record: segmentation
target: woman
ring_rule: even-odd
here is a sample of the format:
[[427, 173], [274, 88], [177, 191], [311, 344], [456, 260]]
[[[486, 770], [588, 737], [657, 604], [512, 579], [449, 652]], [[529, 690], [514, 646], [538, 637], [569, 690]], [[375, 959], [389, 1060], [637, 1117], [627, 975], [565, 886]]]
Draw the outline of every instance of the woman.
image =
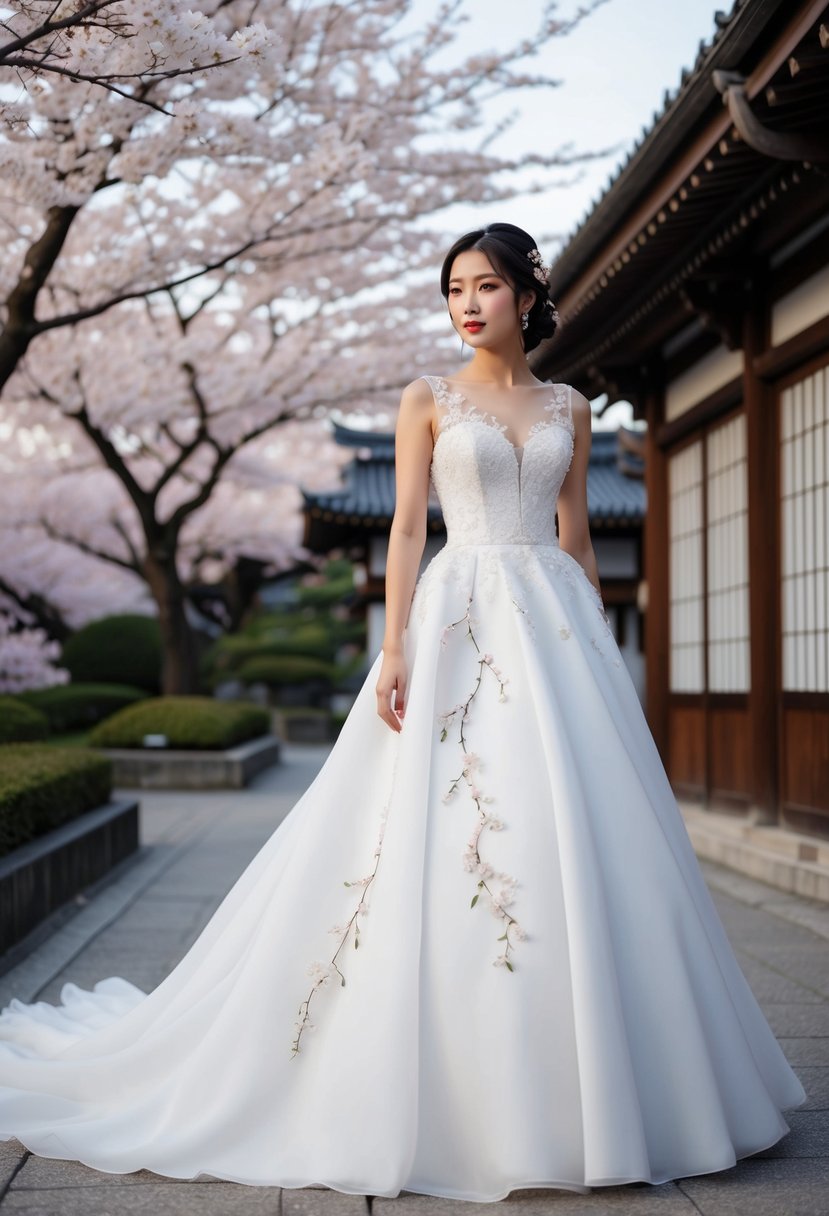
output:
[[[528, 234], [509, 224], [493, 224], [462, 237], [447, 254], [440, 280], [452, 323], [475, 354], [460, 372], [415, 380], [403, 392], [396, 436], [397, 503], [388, 546], [386, 640], [320, 773], [234, 886], [191, 949], [165, 981], [149, 994], [112, 977], [87, 994], [67, 984], [60, 1007], [14, 1003], [0, 1016], [0, 1137], [17, 1137], [38, 1154], [79, 1160], [110, 1173], [146, 1169], [177, 1178], [211, 1177], [287, 1187], [323, 1184], [344, 1192], [394, 1196], [402, 1190], [489, 1202], [525, 1186], [574, 1190], [718, 1171], [774, 1143], [789, 1130], [781, 1112], [806, 1098], [738, 966], [702, 875], [638, 699], [604, 615], [587, 521], [586, 472], [590, 443], [590, 404], [569, 386], [539, 383], [525, 355], [557, 327], [541, 257]], [[419, 577], [430, 475], [440, 498], [448, 540]]]

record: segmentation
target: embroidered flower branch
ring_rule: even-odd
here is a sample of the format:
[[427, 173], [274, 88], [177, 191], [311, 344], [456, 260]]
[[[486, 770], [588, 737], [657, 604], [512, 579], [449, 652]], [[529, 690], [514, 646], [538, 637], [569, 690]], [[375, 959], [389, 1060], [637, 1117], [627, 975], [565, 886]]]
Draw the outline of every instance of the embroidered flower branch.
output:
[[[506, 908], [514, 902], [515, 877], [497, 870], [481, 856], [479, 841], [484, 830], [501, 831], [505, 826], [502, 820], [483, 809], [483, 804], [492, 802], [492, 798], [484, 794], [478, 785], [475, 774], [481, 765], [480, 756], [468, 748], [465, 729], [470, 704], [481, 686], [484, 668], [488, 668], [499, 682], [499, 701], [506, 701], [505, 685], [509, 682], [494, 663], [492, 654], [487, 652], [478, 660], [479, 670], [475, 686], [465, 702], [459, 703], [437, 717], [441, 727], [440, 742], [447, 738], [449, 727], [456, 715], [460, 715], [458, 741], [461, 747], [463, 766], [460, 774], [453, 779], [449, 789], [442, 799], [445, 804], [450, 801], [462, 779], [466, 781], [471, 796], [476, 805], [479, 818], [462, 856], [463, 868], [468, 872], [478, 875], [477, 890], [471, 901], [471, 907], [475, 908], [482, 890], [486, 892], [491, 912], [505, 922], [505, 932], [496, 940], [505, 942], [504, 951], [495, 958], [492, 965], [505, 967], [513, 972], [514, 966], [508, 957], [515, 941], [526, 940], [526, 933], [515, 917]], [[472, 629], [473, 619], [470, 613], [472, 598], [470, 594], [465, 615], [443, 629], [440, 645], [445, 646], [449, 636], [456, 626], [466, 621], [467, 635], [481, 654]], [[495, 880], [500, 884], [496, 891]]]
[[340, 976], [340, 986], [345, 986], [346, 980], [336, 961], [347, 940], [353, 925], [354, 931], [354, 947], [358, 949], [360, 929], [358, 917], [368, 914], [366, 899], [369, 889], [377, 873], [390, 803], [386, 803], [381, 813], [381, 824], [377, 843], [374, 853], [374, 867], [369, 875], [343, 882], [345, 887], [356, 887], [360, 889], [360, 897], [351, 918], [344, 924], [333, 925], [329, 930], [339, 943], [330, 961], [326, 963], [317, 960], [308, 965], [307, 972], [314, 980], [311, 990], [299, 1008], [300, 1020], [295, 1024], [296, 1036], [293, 1042], [291, 1059], [299, 1053], [301, 1036], [305, 1031], [317, 1029], [316, 1024], [309, 1021], [310, 1004], [317, 990], [329, 984], [334, 975]]

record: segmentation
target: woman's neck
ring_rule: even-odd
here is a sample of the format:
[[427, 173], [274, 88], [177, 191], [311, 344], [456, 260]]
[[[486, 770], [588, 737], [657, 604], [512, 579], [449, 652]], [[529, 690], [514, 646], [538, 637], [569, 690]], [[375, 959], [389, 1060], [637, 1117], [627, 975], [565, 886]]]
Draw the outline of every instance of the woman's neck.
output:
[[525, 353], [521, 350], [513, 356], [506, 356], [479, 348], [475, 353], [472, 360], [467, 364], [463, 378], [472, 381], [491, 384], [504, 388], [538, 385], [540, 383], [533, 375], [527, 363]]

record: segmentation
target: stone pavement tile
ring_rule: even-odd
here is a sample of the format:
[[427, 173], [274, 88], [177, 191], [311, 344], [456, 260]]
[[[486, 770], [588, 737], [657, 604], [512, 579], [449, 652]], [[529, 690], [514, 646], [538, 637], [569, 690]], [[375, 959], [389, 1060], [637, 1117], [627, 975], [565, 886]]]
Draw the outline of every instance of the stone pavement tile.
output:
[[762, 1151], [753, 1155], [756, 1159], [779, 1158], [823, 1158], [829, 1160], [829, 1110], [805, 1111], [798, 1108], [783, 1114], [791, 1129], [777, 1143]]
[[152, 899], [141, 899], [128, 908], [118, 920], [118, 929], [124, 933], [153, 933], [169, 931], [171, 925], [175, 925], [183, 932], [187, 932], [203, 923], [205, 906], [208, 901], [203, 897], [182, 896], [163, 898], [157, 895]]
[[3, 1216], [20, 1213], [30, 1216], [195, 1216], [280, 1216], [280, 1188], [242, 1186], [230, 1183], [217, 1183], [211, 1186], [188, 1184], [143, 1183], [119, 1188], [92, 1185], [75, 1188], [45, 1189], [9, 1189], [0, 1206]]
[[[499, 1216], [617, 1216], [698, 1216], [693, 1204], [672, 1181], [657, 1185], [625, 1185], [593, 1188], [588, 1195], [556, 1188], [524, 1188], [511, 1192], [508, 1197], [491, 1205], [491, 1210]], [[468, 1200], [434, 1197], [404, 1191], [395, 1199], [375, 1197], [372, 1206], [372, 1216], [467, 1216], [479, 1209]]]
[[694, 1203], [700, 1216], [825, 1216], [829, 1191], [829, 1163], [825, 1160], [792, 1159], [758, 1160], [753, 1156], [739, 1162], [729, 1170], [678, 1180], [679, 1187]]
[[753, 957], [747, 962], [738, 950], [738, 960], [756, 998], [763, 1008], [777, 1004], [820, 1004], [826, 1000], [822, 994], [786, 976], [775, 972]]
[[776, 1036], [803, 1037], [811, 1036], [822, 1037], [829, 1037], [829, 1003], [816, 1004], [767, 1003], [764, 1007], [764, 1014]]
[[800, 1065], [829, 1065], [829, 1040], [824, 1038], [808, 1037], [779, 1037], [778, 1042], [789, 1063], [799, 1075]]
[[718, 910], [729, 937], [743, 945], [787, 945], [819, 946], [825, 951], [829, 950], [825, 938], [818, 936], [810, 929], [785, 919], [761, 907], [751, 906], [720, 893], [716, 901]]
[[707, 883], [719, 907], [722, 895], [736, 899], [745, 904], [762, 908], [780, 917], [794, 922], [812, 930], [825, 938], [829, 938], [829, 906], [823, 901], [814, 900], [780, 890], [758, 880], [705, 859], [698, 859]]
[[26, 1152], [24, 1146], [15, 1140], [10, 1141], [0, 1141], [0, 1196], [17, 1169]]
[[824, 940], [816, 938], [813, 945], [768, 945], [736, 946], [736, 953], [741, 967], [750, 983], [753, 971], [759, 965], [795, 981], [825, 999], [829, 998], [829, 947]]
[[182, 1180], [164, 1177], [148, 1170], [138, 1170], [131, 1173], [108, 1173], [91, 1168], [77, 1161], [42, 1157], [32, 1154], [14, 1180], [14, 1190], [58, 1190], [62, 1188], [77, 1189], [91, 1187], [160, 1184], [166, 1185], [199, 1186], [208, 1183], [215, 1185], [217, 1180], [209, 1178], [194, 1180]]
[[808, 1095], [808, 1100], [798, 1109], [802, 1111], [811, 1110], [822, 1110], [829, 1109], [829, 1066], [802, 1066], [797, 1068], [796, 1072]]
[[361, 1195], [351, 1195], [328, 1188], [315, 1186], [299, 1188], [283, 1188], [280, 1216], [339, 1216], [368, 1216], [369, 1206], [367, 1198]]

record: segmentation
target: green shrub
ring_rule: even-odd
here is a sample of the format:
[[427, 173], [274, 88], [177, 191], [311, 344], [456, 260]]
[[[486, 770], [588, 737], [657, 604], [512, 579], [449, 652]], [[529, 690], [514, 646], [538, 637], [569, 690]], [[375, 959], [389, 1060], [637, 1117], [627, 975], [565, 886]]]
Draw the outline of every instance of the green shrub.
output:
[[156, 693], [160, 690], [162, 659], [162, 646], [159, 622], [154, 618], [132, 614], [125, 614], [105, 618], [92, 622], [73, 635], [63, 647], [61, 663], [70, 672], [73, 683], [99, 683], [125, 685]]
[[270, 687], [301, 684], [318, 681], [330, 684], [334, 678], [334, 670], [330, 664], [312, 658], [288, 656], [264, 656], [259, 658], [253, 658], [243, 663], [235, 674], [245, 684], [264, 683]]
[[49, 724], [46, 716], [17, 697], [7, 696], [0, 696], [0, 743], [8, 743], [40, 740], [45, 739], [49, 732]]
[[20, 699], [45, 715], [52, 733], [57, 734], [75, 730], [82, 730], [95, 725], [118, 710], [147, 697], [147, 692], [142, 689], [113, 684], [96, 684], [80, 683], [59, 686], [20, 694]]
[[0, 856], [91, 809], [105, 804], [110, 799], [112, 782], [112, 764], [107, 758], [90, 751], [58, 748], [36, 743], [19, 743], [0, 747]]
[[322, 626], [305, 624], [288, 636], [280, 637], [258, 632], [254, 634], [238, 634], [219, 639], [210, 648], [205, 656], [202, 668], [205, 678], [214, 685], [221, 680], [239, 676], [241, 668], [252, 660], [267, 659], [278, 659], [284, 656], [289, 659], [309, 659], [328, 664], [333, 660], [341, 641]]
[[240, 702], [224, 702], [205, 697], [182, 697], [150, 698], [120, 711], [97, 726], [90, 734], [89, 743], [93, 746], [120, 748], [141, 748], [146, 734], [161, 734], [167, 736], [169, 748], [193, 750], [221, 750], [270, 732], [271, 720], [268, 710]]

